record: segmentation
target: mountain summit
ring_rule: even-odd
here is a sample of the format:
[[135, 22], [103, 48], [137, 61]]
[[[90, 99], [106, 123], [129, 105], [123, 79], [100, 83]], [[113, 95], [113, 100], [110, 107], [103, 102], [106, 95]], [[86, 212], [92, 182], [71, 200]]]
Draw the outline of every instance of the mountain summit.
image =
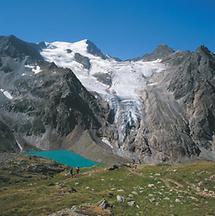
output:
[[149, 60], [162, 59], [165, 57], [166, 57], [175, 52], [174, 50], [167, 45], [163, 44], [159, 45], [151, 54], [145, 54], [143, 58], [145, 59], [143, 60]]
[[174, 49], [170, 48], [168, 45], [162, 44], [155, 48], [155, 49], [152, 53], [146, 54], [141, 57], [135, 58], [133, 60], [137, 61], [142, 59], [146, 61], [150, 61], [158, 59], [162, 59], [166, 57], [175, 52]]
[[41, 60], [43, 59], [37, 49], [37, 45], [35, 44], [25, 42], [19, 39], [13, 35], [9, 35], [11, 36], [0, 36], [0, 55], [3, 56], [7, 57], [7, 56], [15, 58], [17, 57], [21, 58], [20, 57], [28, 56], [34, 59]]
[[87, 48], [87, 50], [90, 54], [101, 57], [103, 59], [107, 59], [107, 56], [103, 54], [99, 48], [91, 41], [90, 40], [86, 40]]

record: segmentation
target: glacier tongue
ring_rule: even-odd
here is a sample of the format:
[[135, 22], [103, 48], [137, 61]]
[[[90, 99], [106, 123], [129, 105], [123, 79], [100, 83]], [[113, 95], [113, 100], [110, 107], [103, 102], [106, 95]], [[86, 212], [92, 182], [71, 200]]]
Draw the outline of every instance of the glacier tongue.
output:
[[142, 118], [142, 105], [139, 100], [125, 99], [120, 102], [117, 108], [116, 113], [115, 119], [115, 123], [117, 126], [119, 138], [119, 145], [122, 145], [126, 138], [130, 133], [132, 130], [136, 130], [138, 129], [140, 125], [140, 121]]
[[[42, 50], [41, 55], [48, 61], [53, 62], [57, 65], [62, 67], [71, 69], [86, 88], [90, 91], [96, 92], [109, 103], [111, 109], [113, 114], [113, 123], [116, 127], [118, 140], [118, 147], [123, 149], [123, 143], [133, 132], [137, 131], [140, 126], [140, 121], [144, 118], [143, 108], [144, 104], [141, 98], [142, 93], [146, 87], [146, 79], [154, 74], [165, 70], [166, 66], [159, 59], [155, 61], [145, 61], [141, 60], [137, 61], [118, 61], [106, 55], [105, 59], [88, 52], [87, 45], [88, 47], [87, 40], [83, 40], [75, 43], [59, 42], [48, 43], [47, 48]], [[98, 74], [101, 78], [106, 75], [111, 76], [111, 83], [109, 84], [105, 83], [98, 79]], [[89, 59], [90, 69], [85, 69], [83, 60], [85, 61]], [[75, 57], [75, 53], [79, 53], [81, 57], [79, 63]]]

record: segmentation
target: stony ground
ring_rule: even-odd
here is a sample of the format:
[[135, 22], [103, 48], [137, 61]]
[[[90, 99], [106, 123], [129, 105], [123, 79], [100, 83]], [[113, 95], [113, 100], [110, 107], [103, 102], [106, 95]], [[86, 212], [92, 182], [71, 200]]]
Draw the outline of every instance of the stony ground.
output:
[[69, 171], [67, 167], [42, 159], [20, 156], [15, 160], [10, 160], [9, 162], [0, 164], [0, 208], [1, 216], [23, 216], [27, 215], [32, 216], [49, 215], [54, 216], [65, 215], [100, 215], [133, 216], [137, 215], [142, 216], [159, 215], [167, 216], [206, 215], [215, 215], [215, 163], [202, 161], [196, 162], [191, 164], [175, 165], [174, 166], [162, 165], [153, 166], [147, 165], [130, 166], [125, 166], [118, 168], [109, 169], [103, 166], [86, 169], [82, 169], [80, 175], [73, 178], [69, 175]]

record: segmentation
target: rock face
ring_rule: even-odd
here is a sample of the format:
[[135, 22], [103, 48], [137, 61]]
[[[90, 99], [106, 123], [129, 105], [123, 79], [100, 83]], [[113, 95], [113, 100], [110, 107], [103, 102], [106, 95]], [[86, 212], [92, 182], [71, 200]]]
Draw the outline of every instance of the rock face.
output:
[[39, 52], [38, 53], [39, 47], [39, 46], [35, 44], [25, 42], [19, 39], [12, 35], [10, 36], [0, 36], [0, 56], [3, 57], [7, 57], [9, 56], [13, 58], [22, 58], [26, 56], [29, 56], [33, 58], [34, 59], [41, 60], [43, 59]]
[[[0, 37], [0, 120], [6, 127], [11, 139], [6, 134], [1, 149], [14, 150], [33, 145], [42, 149], [65, 148], [74, 148], [83, 153], [83, 148], [78, 148], [77, 144], [87, 146], [87, 141], [93, 140], [99, 147], [122, 157], [140, 162], [176, 162], [199, 158], [215, 159], [215, 142], [214, 138], [215, 126], [215, 80], [214, 76], [215, 70], [215, 55], [209, 51], [206, 47], [202, 46], [194, 52], [177, 52], [165, 45], [161, 45], [152, 53], [136, 59], [125, 61], [120, 61], [104, 54], [91, 42], [87, 40], [74, 43], [59, 42], [34, 44], [24, 42], [11, 35], [10, 37]], [[1, 128], [0, 135], [6, 133]], [[82, 134], [88, 134], [87, 138]]]
[[0, 152], [18, 152], [19, 150], [19, 149], [16, 142], [15, 138], [13, 134], [8, 127], [4, 123], [0, 121]]
[[88, 53], [95, 55], [93, 56], [98, 56], [105, 60], [106, 58], [107, 60], [107, 56], [103, 54], [99, 48], [92, 42], [90, 40], [86, 40], [87, 48]]
[[193, 140], [199, 147], [203, 147], [211, 151], [214, 151], [215, 143], [214, 137], [215, 127], [215, 73], [215, 55], [209, 51], [205, 46], [201, 46], [193, 53], [182, 53], [183, 62], [176, 62], [170, 58], [166, 61], [172, 61], [173, 66], [173, 70], [175, 70], [174, 76], [173, 78], [173, 73], [169, 84], [168, 89], [173, 92], [175, 99], [179, 101], [180, 105], [184, 107], [185, 115], [188, 120], [189, 132]]
[[140, 153], [140, 160], [144, 158], [147, 160], [162, 161], [176, 161], [185, 157], [189, 158], [198, 156], [207, 149], [214, 154], [214, 114], [215, 96], [214, 91], [215, 81], [214, 77], [215, 73], [215, 55], [206, 48], [202, 46], [194, 52], [175, 52], [162, 60], [168, 65], [168, 68], [160, 74], [156, 74], [148, 80], [156, 85], [151, 85], [144, 91], [144, 109], [145, 117], [140, 127], [141, 132], [140, 137], [134, 136], [135, 140], [133, 143], [133, 150]]
[[90, 69], [90, 65], [91, 67], [89, 58], [85, 57], [78, 53], [75, 53], [74, 57], [75, 61], [79, 62], [81, 64], [85, 67], [83, 68]]

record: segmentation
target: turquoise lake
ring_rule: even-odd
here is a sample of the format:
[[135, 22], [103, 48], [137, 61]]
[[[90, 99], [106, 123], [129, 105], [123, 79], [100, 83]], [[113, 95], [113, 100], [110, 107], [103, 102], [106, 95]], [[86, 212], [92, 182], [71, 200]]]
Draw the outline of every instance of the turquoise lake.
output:
[[27, 154], [29, 155], [36, 156], [48, 159], [53, 160], [59, 163], [72, 167], [90, 167], [96, 165], [97, 163], [82, 156], [71, 151], [65, 150], [50, 150], [48, 151], [29, 151]]

